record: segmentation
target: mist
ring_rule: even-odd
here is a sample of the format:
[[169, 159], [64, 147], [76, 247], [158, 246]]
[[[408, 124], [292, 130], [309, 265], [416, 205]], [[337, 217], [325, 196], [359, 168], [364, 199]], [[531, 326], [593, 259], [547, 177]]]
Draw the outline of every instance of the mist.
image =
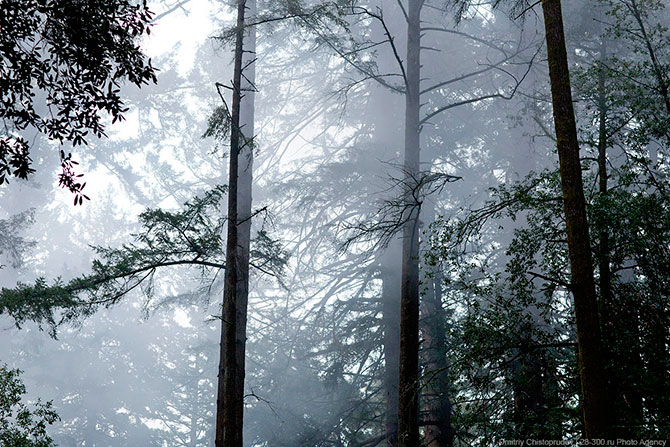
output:
[[0, 0], [2, 128], [0, 132], [0, 391], [0, 447], [36, 446], [157, 447], [430, 447], [568, 445], [665, 445], [670, 436], [670, 60], [670, 5], [656, 0], [337, 0], [166, 0], [101, 2]]

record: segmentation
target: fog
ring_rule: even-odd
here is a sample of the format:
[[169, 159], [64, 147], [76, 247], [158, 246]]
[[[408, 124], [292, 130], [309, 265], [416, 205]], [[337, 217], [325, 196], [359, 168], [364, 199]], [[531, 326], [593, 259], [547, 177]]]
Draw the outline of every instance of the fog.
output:
[[[3, 142], [19, 136], [29, 141], [32, 174], [0, 184], [0, 367], [19, 370], [27, 393], [20, 398], [30, 409], [50, 400], [59, 418], [45, 428], [53, 444], [21, 443], [0, 437], [0, 446], [46, 445], [71, 446], [420, 447], [531, 445], [533, 440], [561, 440], [566, 446], [593, 439], [665, 442], [670, 436], [670, 202], [668, 191], [670, 124], [670, 10], [664, 1], [640, 0], [487, 1], [405, 0], [335, 1], [247, 0], [243, 28], [236, 28], [238, 2], [219, 0], [150, 0], [151, 30], [133, 38], [156, 69], [156, 82], [120, 84], [124, 121], [100, 110], [106, 137], [88, 136], [84, 145], [52, 138], [35, 127], [17, 126], [4, 114]], [[588, 260], [595, 316], [588, 327], [578, 278], [566, 181], [560, 121], [555, 122], [555, 77], [550, 78], [543, 4], [561, 3], [581, 167]], [[59, 150], [70, 153], [85, 188], [76, 193], [58, 185], [63, 166]], [[1, 429], [8, 433], [21, 419], [0, 407]], [[239, 139], [238, 175], [230, 177], [231, 141]], [[411, 25], [415, 7], [419, 16], [417, 54], [413, 54]], [[36, 95], [36, 112], [47, 115], [46, 96]], [[235, 191], [236, 225], [229, 217], [231, 191]], [[243, 438], [218, 439], [241, 428]], [[4, 52], [2, 74], [11, 83]], [[239, 248], [231, 256], [231, 230]]]

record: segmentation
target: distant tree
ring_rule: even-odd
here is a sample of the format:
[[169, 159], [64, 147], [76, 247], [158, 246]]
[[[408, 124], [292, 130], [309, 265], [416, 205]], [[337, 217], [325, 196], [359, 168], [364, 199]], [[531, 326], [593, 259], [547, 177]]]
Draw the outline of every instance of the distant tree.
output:
[[57, 413], [53, 410], [51, 402], [41, 403], [39, 399], [32, 410], [22, 400], [26, 392], [25, 387], [20, 378], [21, 371], [8, 369], [4, 365], [0, 369], [0, 445], [15, 447], [48, 447], [55, 446], [51, 438], [47, 435], [46, 428], [59, 420]]
[[[21, 265], [25, 251], [34, 246], [34, 242], [28, 240], [20, 235], [20, 232], [31, 224], [33, 220], [32, 212], [28, 211], [12, 216], [8, 219], [0, 219], [0, 257], [8, 259], [12, 267], [17, 267]], [[5, 266], [0, 261], [0, 270]]]
[[[340, 9], [341, 19], [347, 22], [342, 33], [337, 33], [339, 21], [329, 28], [321, 21], [308, 22], [307, 27], [332, 49], [343, 61], [342, 70], [355, 76], [355, 81], [340, 90], [350, 109], [356, 98], [358, 85], [364, 82], [375, 83], [407, 100], [410, 95], [407, 84], [411, 82], [413, 96], [408, 112], [411, 117], [406, 137], [411, 139], [408, 150], [409, 164], [416, 164], [416, 168], [406, 164], [399, 168], [402, 172], [389, 201], [391, 212], [381, 218], [378, 213], [370, 216], [370, 206], [357, 208], [354, 228], [362, 230], [364, 240], [373, 233], [377, 243], [379, 234], [400, 233], [405, 224], [416, 229], [424, 218], [419, 218], [419, 210], [427, 211], [421, 203], [430, 188], [431, 178], [441, 180], [457, 178], [432, 173], [419, 167], [419, 143], [421, 130], [444, 125], [439, 115], [458, 108], [467, 109], [493, 98], [510, 98], [524, 77], [524, 73], [515, 76], [504, 70], [513, 82], [492, 90], [489, 85], [478, 88], [457, 88], [451, 86], [466, 79], [477, 81], [478, 76], [501, 67], [527, 49], [527, 41], [517, 46], [458, 30], [439, 26], [418, 29], [418, 15], [413, 16], [413, 33], [458, 36], [452, 40], [464, 38], [466, 42], [500, 53], [500, 61], [488, 64], [482, 63], [470, 73], [446, 78], [443, 70], [436, 73], [430, 70], [444, 65], [428, 63], [421, 70], [425, 88], [421, 89], [419, 78], [419, 51], [433, 51], [438, 55], [444, 48], [436, 48], [444, 39], [413, 41], [406, 58], [402, 60], [398, 51], [404, 44], [404, 38], [396, 30], [409, 28], [406, 1], [394, 5], [384, 2], [360, 2]], [[384, 379], [387, 413], [386, 443], [390, 446], [397, 446], [398, 424], [398, 356], [400, 336], [398, 332], [400, 303], [399, 285], [401, 255], [390, 256], [382, 254], [382, 274], [385, 328], [388, 337], [384, 338], [386, 366], [389, 370]], [[389, 138], [389, 127], [396, 126], [401, 117], [394, 117], [389, 106], [368, 114], [370, 118], [357, 138], [356, 144], [361, 144], [360, 137], [370, 135], [383, 148], [378, 157], [385, 159], [395, 156], [399, 137]], [[424, 402], [423, 421], [414, 423], [418, 437], [418, 423], [427, 425], [433, 440], [439, 437], [442, 445], [449, 445], [450, 434], [447, 392], [431, 390], [427, 393], [434, 401], [439, 394], [440, 407]], [[405, 298], [414, 299], [407, 309], [419, 316], [419, 246], [417, 229], [416, 256], [407, 251], [406, 268], [416, 270], [416, 278], [406, 275]], [[418, 355], [419, 325], [417, 321], [416, 334], [406, 334], [406, 361], [418, 363]], [[442, 343], [441, 337], [433, 337], [430, 351], [435, 357], [426, 360], [432, 370], [447, 370], [439, 361], [441, 349], [434, 346]], [[442, 22], [445, 11], [438, 7], [439, 3], [434, 2], [424, 9], [424, 20]], [[352, 189], [353, 194], [364, 196], [369, 187], [371, 170], [353, 164], [352, 172], [366, 172], [367, 184], [364, 188]], [[407, 363], [405, 383], [419, 390], [421, 385], [410, 376], [418, 369]], [[409, 390], [405, 396], [414, 401], [404, 404], [411, 412], [417, 402], [418, 391]], [[369, 105], [379, 100], [379, 91], [367, 90], [364, 99]], [[411, 2], [409, 8], [421, 9], [424, 2]], [[424, 313], [437, 312], [437, 307], [424, 307]], [[429, 109], [414, 122], [414, 116], [423, 109]], [[422, 165], [431, 165], [431, 157], [424, 157]], [[352, 148], [341, 147], [342, 152], [356, 153]], [[349, 214], [353, 209], [337, 204]], [[339, 222], [347, 217], [338, 216], [332, 222]], [[412, 238], [406, 237], [401, 240], [407, 245]], [[443, 376], [435, 382], [446, 383]], [[376, 264], [370, 264], [370, 271], [374, 271]], [[435, 377], [422, 371], [424, 377]], [[359, 24], [365, 31], [357, 32]], [[405, 326], [412, 332], [411, 324]], [[437, 55], [431, 61], [439, 60]], [[444, 145], [440, 150], [444, 155]]]
[[[138, 86], [156, 81], [155, 69], [140, 50], [138, 38], [149, 33], [149, 24], [152, 17], [145, 0], [138, 2], [127, 0], [95, 0], [84, 2], [76, 0], [5, 0], [0, 11], [0, 52], [3, 62], [0, 72], [0, 118], [4, 124], [0, 134], [0, 185], [10, 176], [26, 179], [34, 171], [31, 167], [31, 139], [39, 133], [58, 143], [71, 142], [75, 146], [87, 143], [87, 137], [91, 134], [99, 138], [105, 136], [102, 112], [108, 112], [114, 122], [122, 119], [126, 109], [119, 94], [121, 82], [128, 81]], [[59, 176], [59, 184], [75, 194], [75, 204], [81, 204], [86, 197], [82, 192], [85, 185], [74, 171], [75, 161], [61, 149], [62, 172]]]
[[670, 44], [670, 31], [666, 25], [670, 11], [665, 2], [652, 0], [602, 0], [608, 11], [604, 32], [606, 38], [617, 42], [625, 51], [608, 54], [602, 65], [616, 90], [618, 95], [625, 103], [629, 113], [638, 123], [637, 130], [630, 135], [644, 144], [651, 139], [670, 141], [670, 79], [668, 75], [670, 60], [667, 55]]

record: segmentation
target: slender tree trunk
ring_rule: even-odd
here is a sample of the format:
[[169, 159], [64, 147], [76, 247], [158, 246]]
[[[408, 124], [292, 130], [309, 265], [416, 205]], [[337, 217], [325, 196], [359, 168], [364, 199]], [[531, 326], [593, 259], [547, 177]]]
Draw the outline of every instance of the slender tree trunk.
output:
[[[398, 447], [398, 385], [400, 330], [401, 263], [402, 244], [400, 236], [395, 236], [389, 241], [388, 246], [380, 250], [379, 255], [380, 270], [382, 282], [382, 324], [384, 333], [383, 346], [385, 366], [382, 387], [385, 398], [385, 439], [387, 447]], [[383, 87], [373, 85], [367, 102], [366, 113], [373, 119], [373, 150], [386, 160], [391, 160], [396, 163], [403, 144], [399, 143], [402, 134], [402, 128], [399, 129], [397, 123], [403, 112], [399, 102], [403, 99]], [[376, 61], [380, 70], [393, 70], [397, 61], [385, 52], [380, 54]], [[373, 28], [373, 39], [380, 41], [387, 37], [377, 28]]]
[[240, 320], [240, 310], [238, 292], [238, 282], [240, 278], [240, 264], [243, 260], [241, 256], [238, 243], [239, 239], [238, 193], [239, 155], [244, 142], [240, 129], [240, 112], [242, 93], [242, 66], [244, 51], [244, 21], [246, 0], [237, 0], [237, 11], [236, 36], [233, 81], [233, 96], [231, 112], [231, 128], [228, 193], [226, 260], [220, 358], [218, 380], [215, 447], [242, 447], [243, 390], [240, 386], [244, 379], [244, 337], [240, 340], [239, 333], [245, 329], [246, 315]]
[[[243, 400], [244, 396], [247, 319], [249, 287], [250, 245], [251, 237], [252, 215], [252, 197], [255, 114], [254, 102], [255, 98], [255, 69], [256, 31], [254, 26], [246, 28], [243, 48], [242, 63], [243, 75], [241, 79], [240, 140], [241, 145], [238, 157], [238, 187], [237, 202], [238, 220], [237, 271], [237, 306], [236, 365], [238, 369], [236, 376], [237, 380], [236, 391], [238, 398]], [[237, 439], [243, 439], [243, 405], [238, 405], [236, 419], [239, 421]], [[256, 0], [245, 0], [246, 14], [250, 17], [256, 16]]]
[[571, 271], [571, 287], [575, 307], [584, 428], [586, 438], [606, 438], [609, 434], [609, 411], [604, 370], [604, 360], [589, 236], [576, 126], [572, 98], [560, 0], [542, 0], [552, 97], [554, 119], [557, 141]]
[[398, 443], [398, 384], [400, 329], [400, 264], [399, 260], [401, 251], [400, 240], [394, 238], [389, 244], [388, 248], [382, 253], [382, 260], [381, 264], [383, 285], [382, 286], [382, 319], [384, 327], [384, 356], [385, 360], [384, 383], [384, 390], [386, 398], [386, 409], [385, 420], [386, 442], [387, 447], [396, 447]]
[[[613, 328], [613, 323], [611, 320], [612, 294], [610, 260], [610, 240], [608, 228], [602, 228], [599, 235], [598, 263], [599, 267], [599, 283], [601, 295], [601, 305], [603, 321], [604, 335], [610, 333]], [[608, 192], [607, 145], [608, 147], [607, 134], [607, 107], [605, 87], [605, 68], [601, 65], [598, 75], [598, 85], [599, 97], [598, 102], [599, 124], [598, 157], [599, 194], [604, 198]], [[606, 52], [605, 42], [601, 46], [601, 61], [605, 62]]]
[[657, 83], [658, 90], [664, 101], [666, 112], [670, 115], [670, 90], [662, 67], [658, 60], [655, 50], [649, 37], [640, 11], [637, 4], [637, 0], [630, 0], [630, 4], [627, 5], [633, 16], [638, 24], [641, 35], [647, 50]]
[[404, 167], [405, 171], [405, 180], [406, 222], [403, 229], [401, 301], [399, 387], [399, 401], [398, 414], [399, 436], [398, 442], [401, 447], [419, 447], [418, 412], [418, 388], [419, 308], [419, 205], [415, 196], [419, 171], [420, 149], [420, 14], [423, 0], [409, 0], [407, 9], [408, 17], [406, 72], [405, 149]]
[[[610, 267], [610, 233], [604, 218], [603, 226], [600, 231], [597, 256], [599, 276], [601, 323], [604, 345], [604, 360], [608, 372], [609, 386], [613, 395], [619, 397], [621, 390], [620, 369], [622, 365], [616, 360], [617, 330], [615, 326], [613, 293], [612, 288], [612, 277]], [[601, 63], [598, 74], [598, 114], [599, 124], [598, 157], [598, 169], [599, 191], [601, 198], [605, 198], [608, 193], [607, 149], [608, 145], [607, 124], [607, 115], [608, 111], [606, 95], [606, 75], [604, 64], [606, 57], [606, 45], [604, 40], [601, 44], [601, 53], [600, 57]], [[615, 397], [612, 415], [614, 419], [612, 426], [624, 419], [621, 414], [624, 404]], [[623, 433], [617, 429], [619, 434]]]

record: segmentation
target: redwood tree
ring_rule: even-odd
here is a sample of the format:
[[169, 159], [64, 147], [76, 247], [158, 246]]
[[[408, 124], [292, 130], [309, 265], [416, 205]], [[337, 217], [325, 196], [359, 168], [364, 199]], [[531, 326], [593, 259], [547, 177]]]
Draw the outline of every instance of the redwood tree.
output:
[[582, 406], [585, 438], [605, 438], [608, 434], [608, 409], [605, 384], [604, 360], [589, 236], [576, 125], [573, 106], [560, 0], [541, 0], [545, 24], [547, 52], [550, 76], [554, 121], [557, 142], [571, 272], [571, 290], [573, 295], [576, 318], [579, 366], [582, 394]]
[[[237, 0], [237, 14], [233, 82], [233, 95], [230, 126], [229, 182], [227, 221], [226, 263], [219, 371], [218, 380], [215, 447], [242, 447], [243, 392], [244, 370], [244, 337], [238, 336], [245, 330], [246, 316], [246, 300], [240, 297], [238, 286], [240, 279], [245, 280], [243, 251], [238, 242], [240, 240], [238, 204], [238, 196], [239, 186], [238, 177], [240, 149], [244, 146], [244, 139], [240, 127], [240, 109], [242, 94], [242, 67], [244, 51], [244, 32], [246, 0]], [[245, 304], [245, 311], [241, 313], [240, 304]]]
[[406, 215], [404, 219], [402, 251], [401, 297], [400, 348], [399, 385], [398, 439], [400, 447], [415, 447], [419, 445], [418, 415], [418, 406], [419, 386], [418, 382], [419, 316], [419, 205], [416, 201], [420, 163], [420, 19], [423, 0], [409, 0], [407, 11], [407, 58], [405, 80], [406, 85], [405, 134], [405, 155], [404, 157]]

